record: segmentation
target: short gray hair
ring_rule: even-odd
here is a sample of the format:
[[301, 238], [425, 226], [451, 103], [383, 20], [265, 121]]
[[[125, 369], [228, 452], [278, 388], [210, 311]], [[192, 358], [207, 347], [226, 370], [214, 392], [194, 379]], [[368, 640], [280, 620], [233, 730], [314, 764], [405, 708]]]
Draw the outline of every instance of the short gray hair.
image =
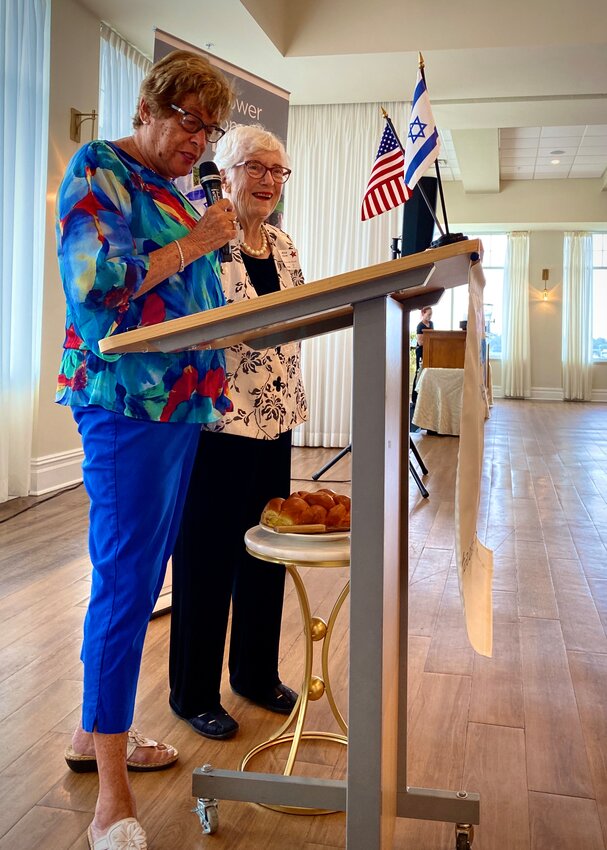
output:
[[289, 161], [284, 145], [277, 136], [260, 125], [235, 125], [231, 127], [216, 145], [214, 160], [218, 168], [227, 170], [244, 160], [253, 153], [257, 151], [279, 152], [283, 161], [288, 165]]

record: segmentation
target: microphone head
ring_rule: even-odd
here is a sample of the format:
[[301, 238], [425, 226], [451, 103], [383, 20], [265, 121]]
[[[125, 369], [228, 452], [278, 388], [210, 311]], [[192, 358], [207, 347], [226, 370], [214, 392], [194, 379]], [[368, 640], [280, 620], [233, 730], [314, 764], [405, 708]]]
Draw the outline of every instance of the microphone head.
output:
[[201, 181], [212, 179], [221, 179], [218, 167], [213, 161], [205, 161], [199, 164], [199, 177]]
[[[204, 161], [199, 166], [199, 179], [201, 187], [204, 193], [207, 206], [212, 205], [222, 198], [221, 181], [220, 171], [214, 161]], [[230, 245], [228, 243], [221, 248], [221, 262], [228, 262], [232, 260]]]

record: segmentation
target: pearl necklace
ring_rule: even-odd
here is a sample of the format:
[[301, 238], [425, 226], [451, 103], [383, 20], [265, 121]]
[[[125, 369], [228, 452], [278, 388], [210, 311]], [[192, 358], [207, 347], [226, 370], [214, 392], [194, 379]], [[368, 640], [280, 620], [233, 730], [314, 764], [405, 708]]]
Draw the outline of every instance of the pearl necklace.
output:
[[255, 249], [248, 245], [245, 241], [241, 241], [240, 246], [244, 249], [246, 253], [256, 257], [263, 255], [267, 251], [268, 247], [268, 242], [265, 230], [263, 227], [260, 227], [260, 232], [262, 240], [262, 245], [260, 249]]

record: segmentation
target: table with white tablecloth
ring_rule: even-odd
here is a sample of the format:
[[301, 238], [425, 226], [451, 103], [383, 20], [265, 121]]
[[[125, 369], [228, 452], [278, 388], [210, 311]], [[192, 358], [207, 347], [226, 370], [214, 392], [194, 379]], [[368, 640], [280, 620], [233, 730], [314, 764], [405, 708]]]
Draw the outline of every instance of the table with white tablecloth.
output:
[[[418, 428], [446, 435], [460, 435], [460, 424], [464, 370], [451, 368], [425, 368], [421, 371], [417, 384], [417, 398], [412, 421]], [[489, 408], [487, 404], [486, 418], [489, 418]]]

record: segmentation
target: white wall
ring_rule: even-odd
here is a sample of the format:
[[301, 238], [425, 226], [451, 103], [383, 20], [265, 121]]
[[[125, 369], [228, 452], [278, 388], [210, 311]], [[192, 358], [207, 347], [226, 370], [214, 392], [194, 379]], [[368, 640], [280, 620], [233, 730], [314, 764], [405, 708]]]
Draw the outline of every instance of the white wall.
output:
[[479, 193], [465, 194], [461, 182], [445, 182], [444, 186], [447, 208], [450, 222], [485, 223], [499, 224], [502, 229], [563, 229], [604, 229], [607, 225], [607, 191], [602, 190], [602, 179], [569, 179], [565, 180], [524, 180], [502, 181], [499, 193]]

